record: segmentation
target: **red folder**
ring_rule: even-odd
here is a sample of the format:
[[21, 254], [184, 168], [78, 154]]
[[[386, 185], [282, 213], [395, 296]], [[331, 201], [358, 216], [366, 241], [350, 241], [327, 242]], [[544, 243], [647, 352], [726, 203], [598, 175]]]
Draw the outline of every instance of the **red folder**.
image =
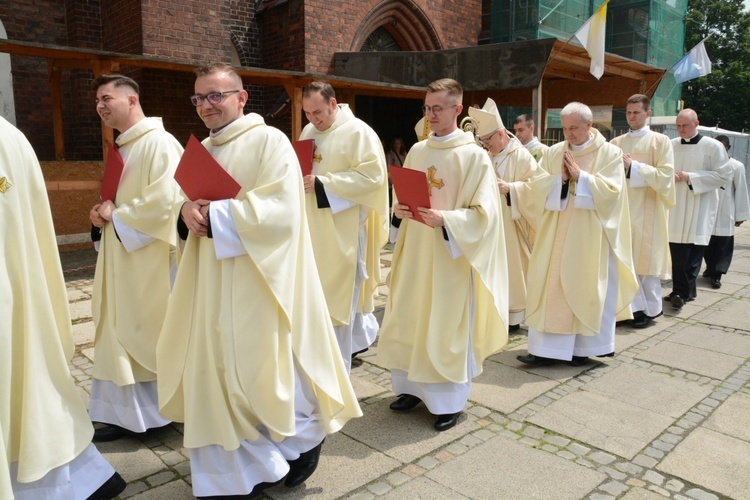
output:
[[414, 220], [425, 223], [417, 209], [419, 207], [431, 208], [426, 174], [422, 171], [404, 168], [392, 165], [389, 165], [389, 171], [399, 204], [407, 205], [414, 216]]
[[175, 173], [174, 178], [191, 201], [202, 199], [213, 201], [234, 198], [242, 188], [223, 167], [216, 161], [195, 136], [191, 134]]
[[110, 201], [114, 202], [121, 177], [124, 167], [124, 161], [118, 149], [112, 144], [110, 144], [100, 189], [101, 202]]
[[298, 158], [303, 176], [312, 174], [314, 147], [314, 139], [307, 139], [293, 142], [292, 145]]

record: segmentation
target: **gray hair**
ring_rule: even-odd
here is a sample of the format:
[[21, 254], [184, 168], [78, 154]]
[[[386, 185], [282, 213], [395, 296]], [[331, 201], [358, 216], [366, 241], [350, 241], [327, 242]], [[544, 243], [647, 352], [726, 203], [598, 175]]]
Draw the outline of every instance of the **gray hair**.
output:
[[561, 118], [566, 116], [575, 115], [579, 116], [584, 122], [588, 122], [593, 121], [593, 115], [591, 109], [586, 105], [582, 103], [578, 102], [571, 102], [564, 107], [560, 113]]

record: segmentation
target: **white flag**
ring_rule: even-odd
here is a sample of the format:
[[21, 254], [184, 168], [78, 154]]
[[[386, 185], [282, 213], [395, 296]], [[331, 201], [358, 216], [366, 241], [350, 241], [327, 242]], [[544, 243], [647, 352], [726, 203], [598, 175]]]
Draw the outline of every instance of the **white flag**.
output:
[[581, 43], [588, 53], [591, 59], [590, 72], [595, 78], [600, 79], [604, 72], [605, 50], [605, 38], [607, 7], [609, 0], [607, 0], [586, 22], [574, 35]]
[[705, 48], [704, 39], [694, 47], [673, 66], [674, 76], [677, 83], [682, 83], [689, 80], [710, 74], [712, 70], [712, 65]]

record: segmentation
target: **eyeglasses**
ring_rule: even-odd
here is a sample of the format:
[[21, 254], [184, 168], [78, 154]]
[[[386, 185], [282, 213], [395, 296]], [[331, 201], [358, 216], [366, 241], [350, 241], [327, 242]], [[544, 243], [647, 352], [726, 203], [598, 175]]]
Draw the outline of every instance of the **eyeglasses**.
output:
[[498, 130], [496, 130], [486, 138], [478, 138], [478, 140], [480, 143], [484, 145], [488, 145], [493, 136], [497, 134], [498, 132]]
[[240, 92], [240, 90], [229, 90], [231, 91], [216, 92], [212, 92], [204, 95], [200, 94], [196, 94], [190, 97], [191, 102], [195, 107], [202, 105], [205, 99], [212, 104], [220, 104], [226, 97], [228, 95]]
[[[444, 110], [444, 109], [446, 109], [441, 106], [437, 105], [431, 107], [426, 105], [425, 105], [421, 107], [422, 110], [425, 115], [432, 113], [436, 116], [440, 115]], [[453, 108], [457, 107], [457, 105], [453, 105], [448, 107], [449, 108]]]

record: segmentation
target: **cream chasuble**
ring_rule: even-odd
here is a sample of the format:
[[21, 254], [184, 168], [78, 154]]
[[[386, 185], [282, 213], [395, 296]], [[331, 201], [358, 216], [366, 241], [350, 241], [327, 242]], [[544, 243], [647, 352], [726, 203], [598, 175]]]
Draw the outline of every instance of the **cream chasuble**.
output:
[[122, 386], [156, 380], [156, 344], [163, 321], [170, 292], [170, 263], [174, 255], [177, 237], [175, 215], [172, 209], [177, 193], [177, 185], [173, 177], [183, 149], [173, 136], [165, 131], [160, 118], [145, 118], [118, 137], [116, 141], [124, 161], [124, 166], [115, 201], [117, 218], [129, 227], [157, 239], [144, 247], [129, 253], [117, 238], [113, 223], [106, 223], [103, 229], [95, 275], [92, 303], [92, 315], [96, 325], [94, 377]]
[[24, 136], [4, 118], [0, 117], [0, 228], [0, 337], [0, 444], [4, 452], [0, 461], [0, 499], [13, 498], [10, 480], [10, 463], [18, 462], [18, 481], [24, 483], [38, 480], [50, 471], [71, 461], [87, 448], [93, 435], [93, 428], [70, 374], [68, 362], [75, 354], [65, 285], [59, 257], [45, 183], [35, 153]]
[[[367, 245], [365, 256], [368, 278], [363, 284], [359, 311], [370, 312], [374, 309], [372, 298], [380, 281], [379, 251], [388, 240], [388, 192], [386, 163], [380, 139], [368, 125], [354, 116], [348, 105], [340, 104], [336, 120], [327, 130], [320, 132], [312, 124], [308, 124], [301, 133], [300, 140], [315, 139], [315, 146], [312, 172], [326, 188], [340, 197], [355, 203], [369, 211], [365, 226], [367, 233]], [[353, 207], [333, 215], [330, 208], [318, 208], [315, 192], [305, 195], [307, 214], [317, 266], [331, 317], [336, 325], [349, 324], [354, 291], [359, 229], [359, 207]]]
[[532, 141], [525, 145], [525, 147], [531, 154], [534, 159], [539, 163], [550, 148], [546, 145], [540, 142], [538, 138], [535, 137]]
[[674, 161], [672, 145], [668, 136], [648, 130], [643, 136], [635, 136], [631, 133], [620, 136], [612, 140], [612, 144], [620, 148], [640, 165], [631, 164], [631, 175], [627, 182], [634, 264], [637, 276], [658, 276], [665, 280], [671, 278], [671, 261], [668, 236], [668, 211], [675, 203]]
[[565, 334], [595, 335], [600, 330], [608, 280], [608, 263], [611, 249], [617, 261], [618, 284], [616, 310], [618, 317], [631, 317], [630, 304], [638, 288], [632, 262], [632, 250], [625, 181], [621, 150], [607, 143], [598, 131], [592, 127], [593, 139], [582, 151], [571, 151], [581, 170], [590, 174], [590, 186], [594, 210], [575, 208], [580, 201], [575, 195], [575, 181], [571, 181], [569, 197], [566, 208], [561, 211], [545, 210], [545, 202], [553, 183], [561, 174], [564, 151], [569, 150], [567, 141], [552, 146], [541, 162], [540, 167], [550, 174], [532, 181], [533, 205], [530, 221], [536, 230], [536, 237], [529, 267], [528, 280], [526, 324], [541, 332]]
[[160, 413], [166, 418], [185, 423], [184, 445], [190, 449], [216, 444], [235, 451], [243, 440], [255, 441], [259, 436], [256, 426], [266, 426], [274, 442], [295, 434], [295, 365], [299, 376], [307, 379], [317, 397], [322, 421], [329, 433], [339, 430], [347, 420], [362, 415], [337, 346], [314, 261], [305, 212], [300, 164], [285, 134], [265, 124], [259, 115], [251, 113], [229, 124], [222, 132], [202, 142], [211, 154], [242, 187], [237, 199], [230, 200], [231, 216], [247, 254], [217, 260], [213, 239], [188, 236], [157, 350]]
[[492, 157], [496, 175], [510, 184], [510, 191], [507, 196], [500, 194], [500, 204], [504, 230], [505, 246], [508, 262], [509, 308], [511, 314], [510, 323], [516, 324], [522, 321], [526, 305], [526, 274], [533, 244], [533, 232], [524, 214], [525, 204], [519, 203], [519, 199], [531, 196], [530, 180], [539, 173], [537, 163], [527, 149], [516, 139], [512, 137], [504, 150]]
[[[390, 290], [378, 346], [378, 362], [387, 368], [407, 371], [409, 381], [428, 383], [467, 383], [469, 348], [473, 348], [474, 374], [481, 374], [484, 359], [500, 350], [507, 342], [508, 290], [507, 262], [497, 184], [488, 155], [476, 145], [472, 134], [463, 131], [457, 137], [439, 143], [431, 137], [413, 146], [406, 158], [404, 167], [427, 172], [431, 207], [441, 211], [445, 225], [463, 254], [454, 259], [447, 246], [441, 228], [431, 228], [421, 223], [406, 219], [401, 222], [393, 254], [392, 270], [388, 278]], [[475, 297], [474, 328], [469, 332], [471, 313], [470, 302], [472, 291]]]
[[669, 230], [669, 241], [673, 243], [683, 243], [701, 245], [708, 245], [718, 211], [718, 190], [732, 178], [732, 169], [724, 146], [718, 141], [712, 138], [703, 136], [697, 144], [681, 144], [681, 138], [672, 139], [675, 163], [675, 172], [688, 172], [691, 186], [684, 182], [676, 182], [676, 206], [670, 211], [668, 224]]

